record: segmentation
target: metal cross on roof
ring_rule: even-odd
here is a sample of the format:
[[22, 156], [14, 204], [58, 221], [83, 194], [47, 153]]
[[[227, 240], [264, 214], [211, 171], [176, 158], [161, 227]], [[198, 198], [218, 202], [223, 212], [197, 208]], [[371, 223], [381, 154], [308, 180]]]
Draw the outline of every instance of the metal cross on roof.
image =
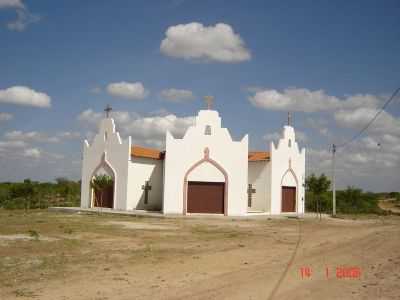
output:
[[106, 113], [106, 117], [109, 118], [109, 115], [112, 110], [112, 108], [108, 103], [106, 107], [104, 110]]
[[212, 96], [204, 96], [204, 99], [207, 104], [207, 109], [210, 110], [211, 110], [212, 105], [214, 100], [214, 97]]
[[292, 116], [291, 118], [291, 114], [292, 113], [288, 112], [288, 126], [291, 126]]

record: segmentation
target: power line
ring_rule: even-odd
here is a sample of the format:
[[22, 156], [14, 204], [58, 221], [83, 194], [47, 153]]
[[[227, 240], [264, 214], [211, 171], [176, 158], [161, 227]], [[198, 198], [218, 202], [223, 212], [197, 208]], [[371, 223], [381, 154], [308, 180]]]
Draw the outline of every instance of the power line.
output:
[[400, 86], [399, 88], [397, 88], [391, 96], [384, 104], [381, 108], [367, 124], [357, 133], [348, 141], [338, 145], [336, 145], [336, 148], [343, 148], [347, 146], [349, 144], [353, 142], [361, 136], [370, 126], [384, 110], [390, 103], [395, 97], [400, 90]]
[[348, 141], [338, 145], [332, 144], [332, 150], [331, 148], [332, 154], [332, 215], [335, 216], [336, 214], [336, 185], [335, 181], [336, 179], [335, 172], [336, 158], [336, 154], [337, 148], [343, 148], [353, 142], [361, 136], [371, 125], [384, 110], [390, 103], [395, 97], [400, 90], [400, 87], [398, 87], [391, 96], [384, 104], [381, 108], [367, 124], [357, 133], [349, 140]]

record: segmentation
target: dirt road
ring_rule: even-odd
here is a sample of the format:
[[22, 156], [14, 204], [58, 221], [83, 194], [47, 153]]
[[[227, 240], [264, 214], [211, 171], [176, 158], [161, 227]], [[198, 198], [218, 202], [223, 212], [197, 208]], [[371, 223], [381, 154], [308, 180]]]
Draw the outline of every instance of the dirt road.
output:
[[[400, 216], [365, 218], [359, 220], [327, 219], [320, 221], [313, 219], [298, 220], [294, 219], [251, 220], [207, 219], [153, 219], [118, 216], [72, 215], [57, 213], [32, 213], [28, 215], [0, 211], [0, 299], [102, 299], [304, 299], [400, 299]], [[293, 255], [293, 263], [288, 267], [288, 263]]]

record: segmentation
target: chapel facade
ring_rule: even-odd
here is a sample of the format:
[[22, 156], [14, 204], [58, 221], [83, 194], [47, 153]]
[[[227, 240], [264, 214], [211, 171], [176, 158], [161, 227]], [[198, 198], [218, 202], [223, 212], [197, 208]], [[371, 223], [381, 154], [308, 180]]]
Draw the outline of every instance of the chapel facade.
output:
[[[270, 151], [249, 151], [247, 134], [239, 141], [234, 141], [227, 128], [222, 127], [221, 118], [216, 110], [199, 110], [194, 125], [188, 128], [183, 138], [176, 138], [167, 130], [165, 140], [165, 151], [133, 145], [131, 136], [123, 140], [115, 128], [114, 120], [108, 114], [100, 123], [99, 130], [91, 144], [85, 139], [83, 147], [81, 201], [81, 208], [91, 208], [101, 206], [117, 210], [136, 210], [159, 211], [165, 214], [219, 214], [229, 216], [243, 216], [251, 214], [303, 214], [305, 205], [305, 148], [300, 150], [295, 138], [294, 128], [289, 124], [283, 127], [282, 135], [277, 144], [270, 142]], [[106, 174], [112, 178], [112, 186], [101, 192], [102, 200], [99, 204], [99, 192], [92, 188], [91, 181], [99, 174]]]

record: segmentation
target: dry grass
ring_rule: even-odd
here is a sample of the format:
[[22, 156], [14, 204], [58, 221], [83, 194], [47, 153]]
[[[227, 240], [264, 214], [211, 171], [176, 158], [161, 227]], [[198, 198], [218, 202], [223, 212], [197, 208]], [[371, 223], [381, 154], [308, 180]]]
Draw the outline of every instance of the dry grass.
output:
[[[394, 241], [388, 238], [399, 233], [400, 217], [382, 217], [356, 221], [339, 219], [322, 221], [286, 219], [262, 220], [194, 219], [190, 218], [162, 219], [102, 214], [71, 214], [42, 211], [10, 211], [0, 210], [0, 299], [27, 298], [50, 299], [131, 299], [132, 293], [139, 299], [155, 299], [174, 298], [176, 294], [195, 299], [213, 297], [214, 293], [240, 299], [256, 291], [263, 291], [263, 298], [253, 294], [253, 299], [265, 299], [265, 288], [272, 289], [272, 285], [285, 266], [297, 240], [298, 230], [301, 223], [303, 235], [298, 265], [307, 264], [307, 260], [314, 264], [327, 263], [324, 251], [331, 254], [338, 251], [336, 257], [342, 260], [331, 261], [332, 265], [350, 261], [355, 263], [359, 257], [363, 257], [365, 266], [376, 265], [373, 256], [367, 259], [362, 247], [353, 253], [357, 256], [347, 258], [342, 250], [357, 244], [367, 244], [368, 239], [380, 246], [371, 248], [369, 255], [378, 250], [391, 253]], [[228, 293], [242, 285], [241, 294]], [[192, 296], [192, 289], [199, 290], [199, 298]], [[400, 264], [400, 257], [392, 256], [395, 262]], [[115, 294], [114, 290], [121, 290], [121, 294]], [[314, 261], [320, 257], [322, 261]]]
[[[4, 241], [0, 239], [0, 286], [15, 288], [28, 283], [72, 276], [77, 271], [77, 267], [90, 270], [108, 269], [110, 264], [116, 265], [140, 260], [141, 264], [151, 263], [165, 259], [183, 259], [187, 256], [194, 256], [211, 249], [226, 248], [234, 239], [233, 245], [237, 244], [244, 236], [248, 237], [253, 234], [247, 230], [235, 228], [222, 228], [216, 225], [209, 225], [190, 220], [151, 219], [123, 216], [88, 214], [70, 214], [42, 211], [33, 211], [26, 213], [22, 211], [10, 211], [0, 210], [0, 236], [12, 236]], [[23, 239], [11, 237], [22, 234], [32, 238]], [[25, 294], [24, 290], [17, 289], [17, 294]], [[203, 244], [212, 241], [212, 245]]]

